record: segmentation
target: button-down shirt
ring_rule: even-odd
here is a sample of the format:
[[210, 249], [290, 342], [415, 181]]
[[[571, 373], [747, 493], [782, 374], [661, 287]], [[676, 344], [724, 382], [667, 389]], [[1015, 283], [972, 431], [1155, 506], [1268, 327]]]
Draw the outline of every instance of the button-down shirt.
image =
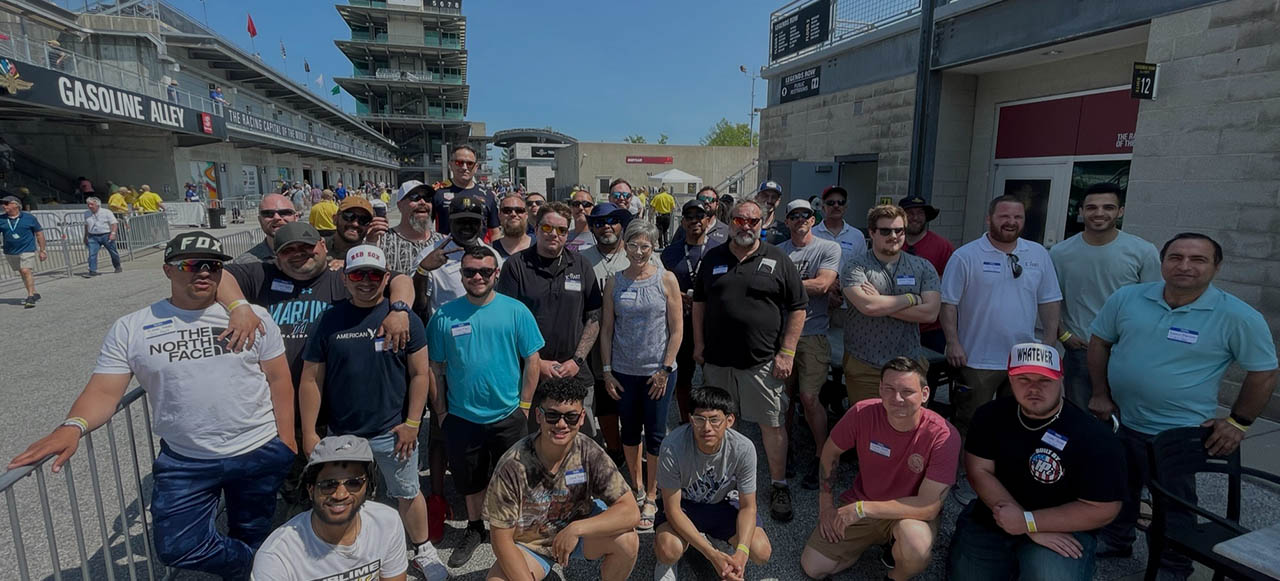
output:
[[93, 235], [104, 234], [109, 234], [111, 231], [111, 225], [119, 223], [114, 214], [106, 208], [100, 207], [96, 213], [88, 210], [85, 211], [84, 216], [85, 225], [88, 233]]
[[846, 223], [842, 227], [838, 233], [832, 233], [823, 221], [816, 224], [813, 228], [813, 235], [837, 242], [841, 248], [842, 265], [852, 259], [866, 253], [867, 249], [866, 238], [860, 230]]

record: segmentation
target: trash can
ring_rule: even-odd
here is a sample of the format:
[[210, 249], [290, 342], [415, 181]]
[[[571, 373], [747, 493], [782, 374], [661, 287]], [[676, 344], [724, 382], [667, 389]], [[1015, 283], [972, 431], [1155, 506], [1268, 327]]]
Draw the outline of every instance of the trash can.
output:
[[210, 229], [223, 229], [227, 227], [225, 217], [226, 209], [219, 207], [211, 207], [207, 209], [209, 225]]

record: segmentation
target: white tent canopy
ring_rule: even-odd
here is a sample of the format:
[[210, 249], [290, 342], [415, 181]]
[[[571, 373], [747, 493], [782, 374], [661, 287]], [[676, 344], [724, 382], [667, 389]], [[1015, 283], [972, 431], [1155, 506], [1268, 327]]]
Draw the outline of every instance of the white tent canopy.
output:
[[701, 178], [690, 174], [679, 169], [671, 169], [656, 174], [650, 175], [649, 180], [653, 185], [658, 186], [665, 184], [695, 184], [700, 186], [703, 182]]

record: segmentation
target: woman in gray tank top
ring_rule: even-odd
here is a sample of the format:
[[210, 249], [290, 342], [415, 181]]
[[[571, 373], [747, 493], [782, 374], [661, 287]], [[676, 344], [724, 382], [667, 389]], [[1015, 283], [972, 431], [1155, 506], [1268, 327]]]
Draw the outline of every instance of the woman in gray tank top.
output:
[[[626, 462], [633, 481], [633, 490], [641, 509], [640, 530], [651, 530], [657, 511], [656, 474], [659, 450], [666, 433], [668, 410], [674, 389], [674, 367], [682, 336], [683, 313], [678, 282], [674, 275], [651, 261], [659, 235], [655, 225], [637, 219], [627, 227], [623, 238], [625, 252], [631, 265], [607, 281], [604, 291], [603, 319], [600, 340], [605, 386], [609, 396], [618, 401], [622, 432], [621, 436]], [[642, 433], [649, 474], [643, 474], [641, 460]]]

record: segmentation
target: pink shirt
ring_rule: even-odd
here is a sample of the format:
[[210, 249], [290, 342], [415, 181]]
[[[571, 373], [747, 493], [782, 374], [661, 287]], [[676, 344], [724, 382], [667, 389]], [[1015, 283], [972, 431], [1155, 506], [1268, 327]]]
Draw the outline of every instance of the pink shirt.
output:
[[956, 429], [937, 413], [927, 409], [922, 410], [921, 421], [915, 430], [901, 433], [892, 427], [880, 399], [868, 399], [856, 403], [842, 418], [831, 432], [831, 440], [842, 449], [856, 448], [860, 468], [851, 488], [840, 497], [846, 503], [858, 500], [883, 501], [915, 496], [924, 478], [948, 485], [954, 485], [961, 446], [961, 439]]

